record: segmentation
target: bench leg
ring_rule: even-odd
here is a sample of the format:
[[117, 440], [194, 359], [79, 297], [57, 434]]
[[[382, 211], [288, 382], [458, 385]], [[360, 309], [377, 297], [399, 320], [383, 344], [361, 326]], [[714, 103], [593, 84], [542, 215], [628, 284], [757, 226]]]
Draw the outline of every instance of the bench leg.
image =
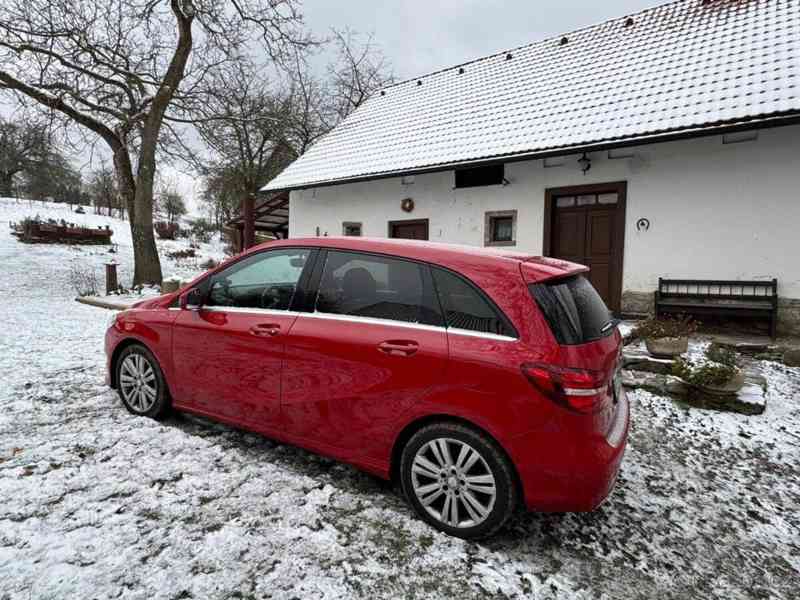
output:
[[775, 340], [777, 331], [777, 311], [772, 311], [770, 319], [770, 337]]

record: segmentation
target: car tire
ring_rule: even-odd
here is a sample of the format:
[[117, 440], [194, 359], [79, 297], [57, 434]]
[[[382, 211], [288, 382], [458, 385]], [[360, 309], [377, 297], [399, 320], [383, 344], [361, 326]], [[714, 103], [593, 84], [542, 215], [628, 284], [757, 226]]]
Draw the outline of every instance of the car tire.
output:
[[115, 366], [117, 392], [125, 408], [131, 413], [138, 416], [144, 416], [159, 420], [163, 419], [169, 414], [170, 406], [170, 397], [163, 374], [156, 358], [147, 348], [139, 344], [134, 344], [124, 349], [117, 359]]
[[445, 422], [424, 426], [410, 438], [402, 451], [400, 469], [401, 486], [405, 495], [420, 517], [436, 528], [451, 535], [465, 539], [477, 539], [491, 536], [501, 528], [517, 509], [519, 498], [517, 482], [513, 465], [498, 444], [488, 435], [465, 425]]

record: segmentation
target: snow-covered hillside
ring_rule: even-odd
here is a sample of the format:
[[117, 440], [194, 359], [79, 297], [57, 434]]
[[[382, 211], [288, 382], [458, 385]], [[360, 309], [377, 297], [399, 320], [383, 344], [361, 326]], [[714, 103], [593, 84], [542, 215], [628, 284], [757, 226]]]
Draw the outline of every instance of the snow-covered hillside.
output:
[[[17, 251], [31, 253], [49, 262], [59, 260], [71, 266], [94, 268], [100, 282], [104, 281], [104, 263], [114, 260], [118, 263], [119, 282], [127, 288], [131, 285], [133, 270], [133, 252], [129, 222], [117, 218], [92, 214], [92, 207], [84, 207], [85, 214], [76, 213], [66, 204], [6, 198], [0, 198], [0, 228], [8, 230], [10, 222], [18, 222], [25, 218], [38, 216], [44, 219], [62, 220], [86, 227], [110, 227], [114, 233], [112, 239], [116, 253], [111, 253], [108, 246], [19, 244]], [[172, 259], [168, 253], [188, 249], [189, 240], [157, 240], [164, 278], [176, 277], [187, 281], [203, 271], [201, 265], [210, 258], [218, 261], [224, 258], [224, 243], [216, 235], [210, 243], [200, 243], [194, 258]]]
[[[104, 248], [21, 244], [2, 225], [0, 232], [0, 600], [93, 599], [419, 598], [648, 599], [659, 598], [797, 598], [800, 565], [800, 370], [758, 360], [769, 383], [767, 412], [752, 417], [689, 408], [644, 391], [632, 391], [632, 433], [617, 487], [603, 507], [589, 514], [523, 514], [491, 540], [473, 544], [438, 533], [420, 521], [395, 489], [363, 473], [304, 451], [202, 419], [178, 415], [160, 423], [128, 414], [115, 394], [105, 386], [104, 332], [110, 312], [76, 303], [69, 281], [69, 262], [78, 260], [100, 265], [109, 257]], [[86, 214], [82, 222], [111, 225], [121, 249], [116, 258], [130, 268], [130, 241], [126, 223]], [[0, 221], [7, 222], [37, 211], [2, 200]], [[165, 258], [165, 273], [185, 268]]]

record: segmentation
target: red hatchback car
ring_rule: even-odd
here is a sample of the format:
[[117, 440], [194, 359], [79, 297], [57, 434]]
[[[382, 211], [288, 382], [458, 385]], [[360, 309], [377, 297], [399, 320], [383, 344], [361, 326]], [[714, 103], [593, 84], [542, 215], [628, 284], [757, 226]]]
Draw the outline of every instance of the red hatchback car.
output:
[[595, 509], [613, 489], [626, 443], [630, 411], [619, 378], [621, 338], [603, 302], [584, 275], [585, 266], [510, 252], [405, 240], [350, 238], [287, 239], [258, 246], [194, 280], [179, 292], [146, 301], [118, 315], [106, 334], [109, 380], [131, 413], [159, 418], [171, 408], [204, 415], [345, 461], [379, 476], [396, 480], [419, 515], [438, 529], [463, 538], [485, 537], [498, 530], [519, 504], [538, 511], [585, 511]]

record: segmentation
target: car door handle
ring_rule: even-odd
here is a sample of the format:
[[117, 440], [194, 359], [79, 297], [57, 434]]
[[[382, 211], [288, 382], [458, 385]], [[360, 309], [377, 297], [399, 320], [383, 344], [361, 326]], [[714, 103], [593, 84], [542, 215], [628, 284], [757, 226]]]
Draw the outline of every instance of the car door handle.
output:
[[266, 337], [277, 336], [280, 332], [281, 329], [279, 324], [271, 323], [267, 323], [265, 324], [259, 324], [253, 325], [250, 329], [250, 333], [254, 335], [262, 337]]
[[395, 356], [410, 356], [414, 354], [418, 351], [419, 346], [416, 341], [406, 340], [388, 340], [378, 344], [378, 349], [384, 353]]

